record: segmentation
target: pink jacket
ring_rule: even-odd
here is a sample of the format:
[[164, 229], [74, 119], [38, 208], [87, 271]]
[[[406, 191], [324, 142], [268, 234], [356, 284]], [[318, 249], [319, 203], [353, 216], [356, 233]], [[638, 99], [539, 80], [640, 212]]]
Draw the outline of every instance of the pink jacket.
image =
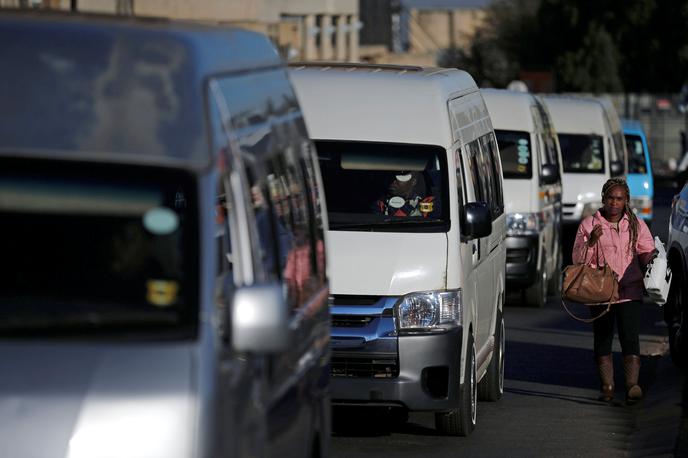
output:
[[[643, 272], [640, 265], [649, 262], [655, 249], [653, 238], [649, 229], [644, 221], [638, 218], [638, 236], [635, 250], [629, 249], [630, 234], [628, 217], [624, 215], [619, 224], [619, 233], [598, 211], [592, 216], [586, 217], [580, 224], [577, 232], [572, 255], [573, 262], [577, 264], [583, 263], [594, 264], [599, 249], [599, 264], [604, 265], [604, 259], [618, 276], [619, 282], [619, 302], [634, 300], [642, 300], [643, 290]], [[596, 246], [587, 248], [587, 241], [593, 228], [597, 223], [602, 226], [603, 232]]]

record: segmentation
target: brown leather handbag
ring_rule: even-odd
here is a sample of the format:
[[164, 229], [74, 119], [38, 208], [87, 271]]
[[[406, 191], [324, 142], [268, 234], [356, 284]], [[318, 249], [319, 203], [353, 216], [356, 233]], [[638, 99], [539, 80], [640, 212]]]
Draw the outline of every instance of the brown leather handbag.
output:
[[[595, 246], [596, 254], [596, 260], [595, 265], [581, 264], [569, 265], [563, 271], [562, 304], [568, 313], [575, 319], [583, 322], [590, 323], [609, 312], [611, 305], [619, 300], [618, 283], [617, 275], [607, 263], [605, 256], [603, 267], [599, 267], [600, 263], [599, 253], [601, 249], [598, 241]], [[574, 302], [596, 307], [607, 305], [606, 310], [590, 319], [579, 318], [572, 313], [566, 305], [566, 301]], [[589, 247], [586, 247], [586, 261]]]

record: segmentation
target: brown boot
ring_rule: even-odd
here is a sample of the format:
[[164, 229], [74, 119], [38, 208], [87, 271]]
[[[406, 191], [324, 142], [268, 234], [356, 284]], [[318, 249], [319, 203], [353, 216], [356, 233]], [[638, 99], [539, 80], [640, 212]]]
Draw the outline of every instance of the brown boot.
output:
[[628, 402], [635, 402], [642, 398], [643, 395], [641, 387], [638, 385], [638, 381], [640, 369], [640, 357], [637, 355], [623, 355], [623, 361], [625, 377], [625, 382], [627, 393], [626, 398]]
[[613, 400], [614, 392], [614, 387], [613, 364], [612, 355], [598, 356], [596, 360], [598, 371], [601, 383], [601, 388], [598, 400], [606, 402], [610, 402]]

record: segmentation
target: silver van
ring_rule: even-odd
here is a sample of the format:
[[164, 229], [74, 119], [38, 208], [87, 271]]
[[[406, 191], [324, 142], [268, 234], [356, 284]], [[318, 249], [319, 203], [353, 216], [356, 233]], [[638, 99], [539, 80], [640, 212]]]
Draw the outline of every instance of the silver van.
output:
[[266, 37], [246, 31], [153, 20], [122, 20], [74, 15], [5, 13], [0, 18], [0, 51], [4, 84], [13, 91], [0, 90], [0, 219], [2, 223], [0, 293], [0, 457], [143, 457], [327, 456], [330, 430], [329, 395], [329, 314], [323, 236], [327, 225], [316, 158], [295, 96], [279, 57]]

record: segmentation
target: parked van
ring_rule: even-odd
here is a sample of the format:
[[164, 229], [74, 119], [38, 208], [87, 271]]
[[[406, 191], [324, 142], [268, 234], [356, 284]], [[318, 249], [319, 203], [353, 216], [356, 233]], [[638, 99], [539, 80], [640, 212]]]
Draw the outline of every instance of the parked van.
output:
[[627, 181], [631, 194], [631, 206], [640, 218], [644, 219], [648, 226], [651, 225], [653, 214], [653, 202], [654, 188], [651, 161], [647, 139], [642, 125], [639, 121], [624, 119], [622, 123], [628, 154], [628, 164]]
[[111, 457], [326, 456], [329, 438], [329, 311], [323, 240], [326, 219], [316, 158], [284, 66], [267, 38], [251, 32], [150, 19], [142, 20], [67, 15], [4, 12], [0, 19], [0, 51], [4, 83], [13, 90], [0, 93], [0, 216], [2, 220], [0, 317], [0, 457]]
[[505, 278], [505, 220], [501, 168], [497, 145], [485, 104], [471, 76], [459, 70], [356, 64], [296, 65], [290, 73], [317, 148], [329, 214], [328, 251], [332, 284], [332, 395], [334, 404], [388, 406], [417, 411], [434, 411], [436, 428], [444, 434], [468, 435], [475, 426], [477, 396], [496, 401], [502, 396], [504, 371], [504, 322], [502, 314]]
[[503, 172], [507, 231], [506, 277], [508, 289], [523, 291], [526, 303], [540, 307], [546, 303], [548, 292], [556, 293], [559, 289], [561, 262], [561, 199], [562, 187], [559, 143], [547, 109], [538, 97], [526, 92], [491, 89], [484, 89], [482, 93], [489, 112], [498, 142]]
[[556, 96], [548, 95], [543, 98], [550, 113], [560, 144], [563, 169], [563, 223], [577, 227], [583, 217], [593, 214], [601, 205], [600, 191], [605, 181], [610, 177], [623, 175], [625, 171], [625, 149], [619, 149], [617, 137], [624, 139], [619, 126], [615, 128], [610, 124], [608, 112], [598, 99], [569, 96]]

